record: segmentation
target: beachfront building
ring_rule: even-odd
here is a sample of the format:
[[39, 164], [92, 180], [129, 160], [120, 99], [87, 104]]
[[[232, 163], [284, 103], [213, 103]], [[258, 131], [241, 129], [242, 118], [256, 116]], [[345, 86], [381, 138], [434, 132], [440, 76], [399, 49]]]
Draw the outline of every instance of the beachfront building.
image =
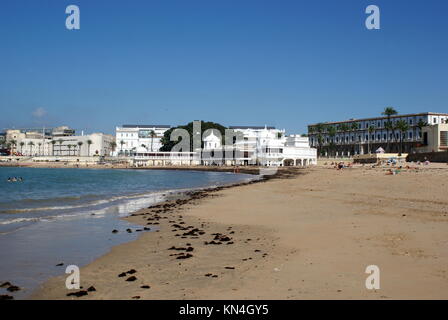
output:
[[115, 147], [114, 145], [115, 139], [112, 135], [98, 133], [75, 135], [75, 130], [64, 126], [60, 127], [43, 129], [16, 129], [6, 130], [6, 140], [10, 145], [12, 155], [21, 155], [29, 157], [72, 156], [90, 157], [95, 156], [109, 156]]
[[[360, 155], [372, 153], [381, 148], [388, 153], [408, 153], [423, 144], [423, 128], [434, 125], [448, 123], [448, 113], [438, 113], [426, 112], [424, 113], [397, 115], [358, 119], [352, 119], [344, 121], [312, 124], [308, 126], [308, 135], [310, 139], [310, 145], [318, 150], [320, 156], [347, 156]], [[400, 128], [399, 124], [403, 124], [403, 121], [406, 125]]]
[[232, 126], [229, 128], [242, 135], [242, 140], [238, 141], [233, 145], [236, 152], [235, 162], [240, 163], [245, 165], [252, 164], [267, 166], [302, 166], [316, 164], [316, 160], [317, 152], [315, 148], [310, 148], [308, 138], [300, 135], [293, 135], [287, 136], [284, 129], [280, 130], [273, 127]]
[[232, 143], [223, 146], [223, 138], [218, 130], [212, 130], [209, 132], [205, 132], [202, 138], [203, 148], [195, 150], [191, 152], [137, 152], [133, 158], [134, 164], [138, 166], [167, 165], [251, 165], [274, 166], [304, 166], [316, 164], [317, 158], [317, 152], [315, 148], [310, 148], [308, 138], [300, 135], [295, 135], [285, 136], [285, 130], [280, 130], [273, 127], [268, 127], [230, 126], [236, 136]]
[[422, 135], [423, 137], [420, 146], [415, 149], [415, 151], [421, 153], [442, 152], [446, 152], [448, 149], [448, 122], [443, 124], [438, 124], [430, 126], [424, 127], [422, 131]]
[[115, 138], [114, 136], [102, 133], [91, 133], [93, 134], [68, 136], [56, 136], [52, 139], [56, 142], [51, 143], [51, 155], [58, 156], [66, 156], [95, 157], [110, 156], [115, 148]]
[[166, 125], [131, 125], [127, 124], [120, 127], [116, 127], [116, 141], [117, 149], [114, 155], [124, 156], [138, 154], [153, 152], [158, 152], [161, 147], [161, 139], [165, 132], [172, 126]]

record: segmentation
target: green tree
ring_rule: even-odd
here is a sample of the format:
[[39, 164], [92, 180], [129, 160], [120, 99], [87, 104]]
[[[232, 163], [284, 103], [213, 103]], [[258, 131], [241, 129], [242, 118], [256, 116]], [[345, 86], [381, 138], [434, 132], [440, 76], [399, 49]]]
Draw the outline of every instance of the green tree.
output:
[[372, 138], [372, 133], [376, 132], [375, 131], [375, 127], [374, 125], [370, 125], [368, 129], [368, 152], [370, 155], [371, 151], [371, 142], [370, 142]]
[[[173, 128], [171, 128], [165, 132], [163, 138], [162, 136], [161, 141], [162, 147], [159, 149], [162, 151], [171, 151], [174, 146], [181, 141], [180, 136], [177, 141], [171, 141], [170, 138], [172, 132], [176, 129], [185, 129], [188, 133], [190, 137], [190, 150], [193, 150], [193, 122], [191, 122], [186, 125]], [[222, 139], [222, 143], [224, 143], [225, 133], [226, 128], [220, 124], [212, 122], [207, 122], [201, 121], [201, 137], [206, 130], [211, 129], [217, 129], [221, 133]], [[201, 140], [201, 148], [203, 147], [203, 143]]]
[[151, 140], [151, 152], [153, 152], [153, 141], [156, 136], [157, 136], [154, 130], [150, 130], [150, 135], [149, 133]]
[[421, 119], [419, 119], [418, 123], [416, 125], [419, 129], [419, 138], [422, 139], [423, 137], [422, 133], [422, 129], [427, 126], [428, 126], [428, 123]]
[[385, 126], [387, 134], [387, 140], [386, 138], [387, 144], [387, 152], [391, 152], [390, 151], [389, 131], [392, 126], [391, 119], [391, 118], [393, 115], [397, 115], [399, 113], [392, 107], [386, 107], [382, 113], [382, 115], [386, 116], [387, 117], [387, 121]]
[[10, 155], [12, 155], [13, 152], [17, 145], [17, 141], [15, 139], [11, 139], [13, 140], [9, 140], [11, 141], [9, 142], [11, 147], [10, 151]]
[[[356, 131], [358, 131], [360, 127], [359, 128], [359, 123], [357, 122], [352, 122], [351, 125], [351, 131], [353, 132], [355, 139], [354, 137], [354, 141], [357, 141], [356, 140]], [[354, 145], [353, 147], [353, 153], [357, 152], [356, 151], [356, 149]], [[354, 142], [355, 145], [356, 142]]]
[[90, 156], [90, 146], [93, 144], [92, 139], [91, 141], [90, 139], [86, 141], [88, 146], [88, 155], [86, 156]]
[[62, 154], [62, 148], [63, 140], [62, 139], [58, 139], [59, 148], [59, 152], [61, 156]]
[[329, 148], [331, 155], [334, 156], [334, 153], [336, 146], [334, 142], [334, 139], [336, 135], [337, 131], [335, 127], [333, 126], [329, 126], [328, 129], [328, 135], [330, 139], [330, 143]]
[[78, 156], [81, 156], [81, 148], [83, 144], [83, 142], [82, 141], [78, 141], [77, 143], [78, 147]]
[[408, 125], [407, 121], [403, 120], [399, 120], [396, 125], [396, 129], [400, 132], [400, 151], [399, 153], [400, 157], [403, 151], [403, 138], [405, 134], [409, 129], [409, 125]]
[[51, 140], [51, 142], [50, 142], [52, 145], [52, 156], [54, 156], [54, 145], [56, 144], [56, 140]]
[[318, 146], [317, 144], [318, 154], [321, 155], [322, 151], [323, 133], [328, 129], [324, 123], [319, 123], [317, 124], [316, 124], [313, 130], [313, 131], [316, 135]]
[[351, 125], [351, 130], [354, 131], [360, 130], [359, 129], [359, 124], [357, 122], [353, 122]]
[[20, 144], [20, 153], [23, 154], [23, 146], [26, 144], [22, 141], [18, 144]]
[[113, 153], [116, 149], [117, 145], [117, 143], [115, 141], [111, 141], [113, 142], [110, 142], [110, 147]]
[[122, 139], [120, 142], [120, 151], [122, 154], [123, 150], [123, 146], [125, 143]]
[[30, 141], [29, 143], [28, 141], [28, 145], [30, 148], [30, 156], [33, 156], [33, 150], [34, 142]]

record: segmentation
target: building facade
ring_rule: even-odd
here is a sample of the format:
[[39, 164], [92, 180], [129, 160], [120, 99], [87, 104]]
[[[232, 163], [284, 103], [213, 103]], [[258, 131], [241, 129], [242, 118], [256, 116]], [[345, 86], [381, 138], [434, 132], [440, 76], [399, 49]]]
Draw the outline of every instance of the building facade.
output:
[[124, 125], [120, 127], [116, 127], [116, 140], [117, 148], [116, 155], [129, 155], [138, 153], [153, 152], [159, 151], [162, 146], [161, 143], [161, 139], [166, 131], [172, 127], [168, 125]]
[[13, 155], [21, 155], [30, 157], [47, 156], [79, 156], [83, 157], [102, 156], [110, 156], [114, 147], [115, 138], [111, 135], [100, 133], [94, 133], [86, 135], [75, 135], [75, 130], [64, 126], [50, 129], [34, 130], [14, 129], [6, 131], [6, 140], [10, 145], [10, 150]]
[[443, 124], [439, 124], [428, 126], [423, 128], [422, 141], [421, 145], [415, 149], [415, 152], [422, 153], [439, 152], [443, 152], [448, 150], [448, 122]]
[[[422, 131], [424, 127], [429, 126], [446, 123], [448, 122], [448, 113], [437, 113], [427, 112], [414, 114], [396, 115], [389, 117], [381, 117], [358, 119], [351, 119], [346, 121], [334, 122], [329, 122], [314, 124], [308, 126], [308, 134], [311, 146], [318, 149], [319, 156], [351, 156], [359, 154], [363, 154], [374, 153], [377, 149], [382, 148], [388, 153], [408, 153], [421, 145], [423, 141]], [[406, 122], [406, 130], [402, 130], [396, 126], [401, 122]]]
[[191, 152], [149, 152], [145, 150], [136, 153], [134, 157], [134, 163], [138, 166], [165, 165], [250, 165], [273, 166], [302, 166], [313, 165], [317, 163], [317, 152], [315, 148], [310, 148], [308, 138], [298, 135], [285, 136], [285, 130], [280, 130], [273, 127], [267, 127], [231, 126], [230, 128], [239, 138], [229, 145], [222, 145], [223, 138], [218, 130], [209, 132], [205, 132], [202, 138], [203, 144], [203, 149], [198, 149]]

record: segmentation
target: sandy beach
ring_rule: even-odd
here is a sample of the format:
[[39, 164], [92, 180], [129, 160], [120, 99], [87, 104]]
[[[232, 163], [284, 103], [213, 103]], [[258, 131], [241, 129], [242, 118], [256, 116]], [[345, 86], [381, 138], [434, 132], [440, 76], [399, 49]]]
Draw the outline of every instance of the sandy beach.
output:
[[[338, 171], [328, 164], [299, 170], [295, 174], [246, 185], [193, 193], [184, 198], [139, 211], [125, 219], [158, 231], [141, 233], [138, 239], [112, 248], [110, 252], [81, 269], [81, 291], [92, 286], [96, 289], [81, 297], [66, 295], [80, 290], [66, 290], [65, 275], [51, 279], [32, 295], [32, 299], [448, 299], [448, 201], [446, 195], [448, 180], [448, 170], [446, 163], [401, 170], [397, 175], [387, 175], [387, 167], [358, 166]], [[365, 270], [368, 265], [377, 265], [381, 270], [380, 290], [366, 290], [365, 283], [367, 276]]]

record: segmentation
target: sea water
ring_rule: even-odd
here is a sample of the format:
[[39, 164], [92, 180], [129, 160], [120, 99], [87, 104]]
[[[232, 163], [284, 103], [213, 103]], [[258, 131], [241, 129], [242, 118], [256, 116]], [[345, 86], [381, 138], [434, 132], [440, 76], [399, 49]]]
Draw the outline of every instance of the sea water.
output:
[[[119, 218], [163, 200], [167, 197], [182, 191], [229, 184], [254, 179], [249, 175], [218, 172], [172, 170], [93, 169], [59, 168], [34, 168], [0, 167], [0, 283], [7, 281], [23, 289], [12, 294], [0, 288], [0, 294], [9, 294], [17, 298], [22, 298], [28, 295], [49, 277], [64, 273], [66, 266], [70, 264], [82, 266], [109, 251], [112, 246], [135, 239], [139, 233], [125, 233], [126, 228], [138, 228]], [[21, 177], [23, 181], [9, 182], [8, 178]], [[112, 234], [114, 228], [121, 232]], [[64, 266], [55, 266], [61, 262]]]

